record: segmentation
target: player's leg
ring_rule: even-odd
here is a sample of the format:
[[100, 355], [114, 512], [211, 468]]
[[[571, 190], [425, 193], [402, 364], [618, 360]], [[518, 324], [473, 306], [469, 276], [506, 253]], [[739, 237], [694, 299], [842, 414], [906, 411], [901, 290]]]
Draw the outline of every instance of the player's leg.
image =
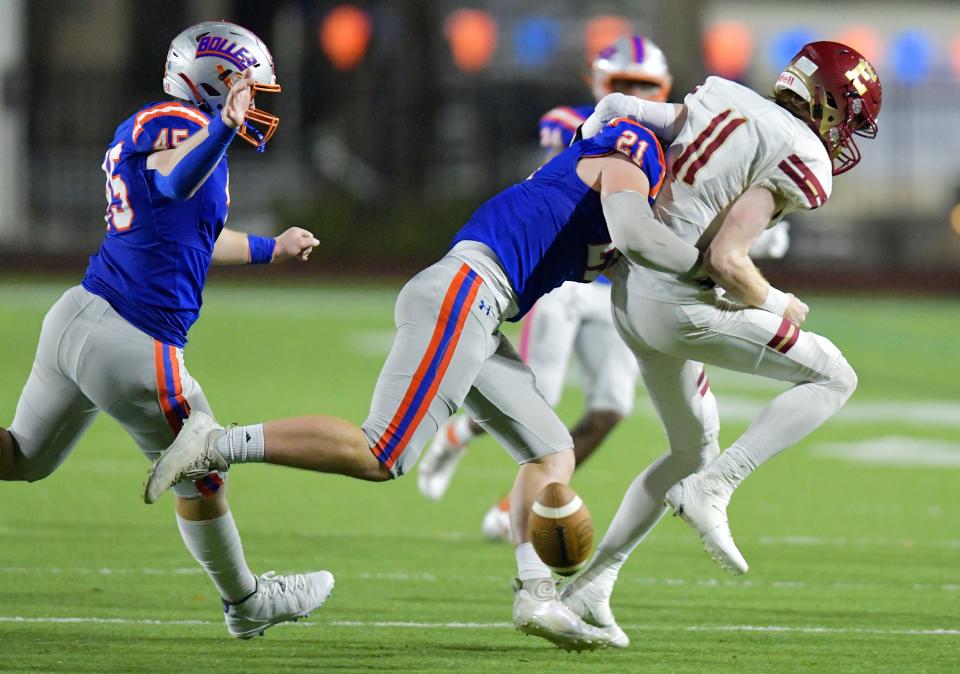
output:
[[[520, 358], [529, 365], [537, 379], [537, 385], [554, 407], [558, 403], [561, 395], [568, 362], [577, 328], [577, 306], [576, 287], [581, 284], [570, 283], [556, 289], [539, 300], [524, 318], [519, 339]], [[418, 467], [418, 484], [421, 492], [428, 498], [437, 499], [442, 497], [469, 442], [485, 430], [467, 415], [458, 415], [443, 424], [433, 439]], [[481, 528], [485, 536], [492, 539], [509, 538], [509, 498], [505, 497], [485, 514]]]
[[616, 625], [610, 607], [610, 598], [621, 568], [630, 554], [662, 517], [666, 509], [663, 500], [669, 488], [679, 480], [701, 468], [718, 454], [719, 419], [715, 399], [707, 384], [701, 364], [658, 353], [633, 343], [637, 351], [644, 383], [656, 411], [664, 424], [670, 449], [651, 464], [630, 484], [616, 513], [588, 565], [564, 590], [564, 602], [591, 624]]
[[596, 282], [584, 286], [582, 292], [588, 301], [588, 309], [584, 315], [576, 338], [575, 351], [580, 369], [586, 401], [586, 412], [572, 430], [578, 469], [596, 450], [617, 424], [633, 410], [637, 381], [639, 374], [636, 358], [616, 331], [611, 314], [610, 299], [610, 285]]
[[825, 337], [805, 331], [781, 318], [759, 310], [734, 308], [720, 311], [718, 325], [709, 333], [692, 339], [689, 351], [731, 369], [794, 383], [792, 387], [775, 397], [753, 420], [745, 432], [706, 471], [723, 477], [734, 488], [760, 465], [803, 439], [839, 410], [856, 389], [857, 376], [837, 347]]
[[227, 464], [260, 461], [322, 472], [339, 473], [371, 480], [384, 480], [404, 474], [415, 462], [422, 447], [463, 400], [482, 363], [495, 348], [494, 337], [500, 322], [497, 312], [488, 313], [475, 307], [479, 298], [496, 307], [494, 294], [468, 265], [448, 256], [408, 281], [398, 297], [395, 313], [397, 331], [391, 351], [377, 380], [368, 417], [361, 427], [334, 417], [310, 416], [226, 429], [200, 423], [198, 415], [191, 416], [183, 432], [154, 467], [149, 478], [146, 497], [149, 503], [173, 482], [191, 474], [201, 463], [206, 468], [221, 461]]
[[[77, 373], [77, 382], [87, 396], [122, 425], [149, 459], [154, 459], [174, 439], [191, 412], [210, 414], [211, 410], [202, 390], [186, 369], [181, 349], [154, 340], [125, 321], [103, 299], [95, 298], [91, 305], [97, 309], [97, 318], [89, 324]], [[233, 636], [249, 637], [276, 623], [295, 618], [322, 604], [333, 581], [327, 572], [290, 576], [284, 588], [278, 592], [262, 585], [248, 567], [238, 531], [222, 489], [226, 475], [221, 473], [212, 473], [175, 485], [177, 525], [185, 546], [206, 573], [223, 599], [227, 626]]]
[[736, 487], [759, 466], [807, 436], [840, 409], [854, 391], [857, 383], [856, 374], [837, 348], [824, 337], [801, 330], [786, 320], [763, 311], [720, 303], [716, 306], [698, 307], [689, 313], [692, 320], [705, 325], [709, 329], [687, 331], [682, 346], [684, 353], [727, 368], [794, 383], [792, 387], [774, 398], [754, 419], [746, 431], [718, 458], [699, 472], [683, 480], [669, 490], [666, 502], [700, 534], [709, 553], [722, 566], [736, 573], [746, 572], [748, 566], [733, 540], [726, 518], [726, 507]]
[[510, 499], [511, 527], [518, 569], [518, 582], [514, 608], [514, 624], [520, 631], [544, 637], [564, 647], [587, 647], [612, 644], [611, 636], [584, 623], [559, 602], [550, 570], [539, 558], [533, 548], [528, 529], [528, 517], [533, 502], [543, 487], [552, 482], [568, 483], [574, 468], [570, 434], [536, 387], [532, 373], [519, 359], [509, 342], [503, 338], [496, 352], [484, 365], [464, 403], [468, 413], [507, 449], [521, 465]]
[[[587, 286], [577, 283], [566, 283], [539, 299], [525, 318], [518, 345], [518, 353], [521, 360], [526, 363], [534, 375], [536, 386], [551, 408], [555, 408], [562, 397], [567, 371], [584, 310], [589, 310], [587, 300], [582, 291]], [[511, 507], [510, 497], [507, 493], [485, 513], [481, 523], [481, 533], [489, 540], [511, 541], [510, 513]], [[579, 428], [581, 434], [587, 429]]]
[[89, 303], [80, 288], [73, 288], [65, 293], [48, 312], [44, 320], [32, 369], [18, 402], [13, 422], [8, 429], [0, 429], [0, 480], [36, 481], [48, 476], [65, 460], [98, 412], [96, 405], [85, 396], [73, 379], [85, 333], [82, 326]]
[[656, 350], [726, 368], [794, 383], [793, 387], [776, 397], [754, 420], [748, 429], [729, 450], [703, 470], [668, 490], [666, 499], [676, 512], [697, 530], [711, 555], [724, 566], [736, 572], [746, 572], [747, 565], [732, 539], [726, 517], [726, 507], [733, 489], [759, 465], [805, 437], [840, 408], [856, 387], [856, 376], [837, 348], [825, 338], [801, 330], [778, 316], [756, 309], [745, 308], [721, 299], [709, 304], [679, 305], [649, 299], [631, 292], [624, 316], [631, 332], [641, 336], [645, 343]]

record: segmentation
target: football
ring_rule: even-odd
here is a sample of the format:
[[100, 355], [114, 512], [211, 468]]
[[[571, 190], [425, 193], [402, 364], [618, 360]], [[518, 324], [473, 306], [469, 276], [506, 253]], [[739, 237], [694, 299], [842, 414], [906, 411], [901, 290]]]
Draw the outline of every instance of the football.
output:
[[554, 482], [544, 487], [533, 504], [529, 519], [529, 529], [534, 548], [543, 562], [559, 575], [572, 575], [586, 562], [592, 550], [594, 530], [590, 513], [580, 497], [568, 486]]

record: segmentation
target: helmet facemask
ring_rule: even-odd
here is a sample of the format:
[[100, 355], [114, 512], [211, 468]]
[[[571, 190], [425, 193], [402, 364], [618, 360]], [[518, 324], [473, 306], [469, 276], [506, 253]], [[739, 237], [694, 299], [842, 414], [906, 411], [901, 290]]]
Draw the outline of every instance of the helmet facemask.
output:
[[841, 111], [833, 95], [818, 85], [810, 106], [812, 118], [818, 133], [825, 143], [832, 162], [834, 176], [852, 169], [861, 160], [861, 155], [853, 136], [858, 136], [871, 139], [876, 137], [878, 128], [876, 122], [868, 112], [862, 98], [854, 91], [845, 92], [845, 113]]
[[[264, 153], [267, 142], [272, 138], [279, 124], [279, 117], [262, 109], [256, 108], [252, 99], [251, 106], [246, 112], [243, 123], [238, 131], [238, 135], [247, 142], [256, 148], [258, 153]], [[259, 90], [266, 93], [278, 93], [282, 90], [279, 84], [253, 84], [254, 97]], [[257, 125], [262, 125], [262, 129]]]

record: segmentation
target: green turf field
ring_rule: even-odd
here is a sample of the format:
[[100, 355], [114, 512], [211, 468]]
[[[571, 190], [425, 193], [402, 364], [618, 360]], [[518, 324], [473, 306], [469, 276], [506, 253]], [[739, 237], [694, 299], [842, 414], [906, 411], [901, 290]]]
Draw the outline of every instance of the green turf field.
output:
[[[513, 558], [510, 548], [480, 540], [479, 518], [510, 484], [516, 468], [490, 439], [476, 442], [444, 501], [430, 504], [419, 496], [414, 477], [378, 485], [257, 465], [236, 467], [230, 480], [233, 506], [253, 570], [295, 571], [328, 568], [338, 577], [335, 594], [308, 622], [275, 628], [263, 638], [241, 643], [227, 638], [216, 593], [178, 540], [169, 495], [150, 508], [139, 501], [147, 463], [113, 420], [101, 417], [58, 473], [38, 484], [0, 484], [0, 671], [82, 672], [177, 671], [258, 672], [304, 671], [663, 672], [945, 672], [960, 668], [960, 363], [956, 348], [960, 302], [814, 298], [808, 327], [832, 337], [860, 373], [860, 388], [844, 411], [802, 444], [762, 468], [736, 494], [730, 510], [733, 531], [752, 569], [745, 577], [728, 576], [711, 562], [686, 524], [668, 517], [625, 566], [613, 609], [634, 643], [627, 651], [569, 654], [513, 631], [510, 623]], [[222, 421], [254, 422], [270, 416], [322, 412], [360, 421], [391, 335], [394, 287], [367, 290], [230, 288], [216, 282], [185, 354]], [[665, 448], [662, 434], [641, 391], [638, 411], [573, 481], [603, 531], [631, 478]], [[0, 283], [0, 423], [8, 423], [28, 372], [43, 314], [65, 286]], [[712, 370], [727, 442], [779, 385]], [[579, 410], [579, 392], [571, 385], [560, 413], [572, 422]]]

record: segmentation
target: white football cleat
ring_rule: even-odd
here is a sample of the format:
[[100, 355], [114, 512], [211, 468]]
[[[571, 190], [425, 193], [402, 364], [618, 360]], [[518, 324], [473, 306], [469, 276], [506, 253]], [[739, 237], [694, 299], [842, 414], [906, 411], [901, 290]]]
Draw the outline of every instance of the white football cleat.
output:
[[217, 441], [224, 432], [223, 427], [207, 414], [201, 411], [194, 411], [184, 423], [180, 432], [172, 444], [162, 452], [151, 468], [144, 489], [144, 501], [148, 504], [154, 503], [164, 491], [181, 481], [200, 478], [213, 471], [225, 471], [229, 466], [216, 448]]
[[630, 640], [617, 623], [610, 608], [609, 600], [617, 575], [610, 571], [602, 573], [587, 582], [583, 573], [566, 584], [561, 593], [561, 602], [587, 623], [601, 630], [608, 638], [612, 647], [625, 648], [629, 646]]
[[513, 610], [513, 621], [516, 629], [524, 634], [538, 636], [545, 639], [566, 650], [590, 650], [606, 648], [613, 645], [609, 637], [601, 630], [588, 624], [560, 602], [556, 592], [556, 587], [552, 578], [543, 578], [523, 582], [515, 580], [515, 600]]
[[327, 571], [282, 576], [278, 576], [271, 571], [259, 576], [256, 591], [238, 603], [223, 601], [226, 625], [232, 637], [248, 639], [259, 634], [263, 635], [267, 628], [286, 621], [295, 621], [308, 616], [310, 612], [320, 607], [331, 594], [334, 586], [334, 576]]
[[481, 532], [484, 537], [491, 541], [499, 541], [512, 542], [511, 536], [509, 511], [502, 509], [500, 504], [496, 504], [490, 508], [484, 516], [481, 525]]
[[726, 510], [729, 500], [729, 489], [720, 485], [715, 477], [701, 473], [691, 475], [674, 485], [666, 492], [665, 503], [674, 510], [675, 515], [679, 516], [698, 532], [708, 553], [721, 567], [738, 575], [747, 573], [749, 566], [735, 544], [729, 526]]
[[468, 443], [459, 444], [452, 431], [455, 419], [449, 419], [438, 430], [428, 448], [423, 454], [418, 469], [418, 486], [422, 495], [431, 500], [440, 500], [447, 490], [458, 465], [466, 451]]

